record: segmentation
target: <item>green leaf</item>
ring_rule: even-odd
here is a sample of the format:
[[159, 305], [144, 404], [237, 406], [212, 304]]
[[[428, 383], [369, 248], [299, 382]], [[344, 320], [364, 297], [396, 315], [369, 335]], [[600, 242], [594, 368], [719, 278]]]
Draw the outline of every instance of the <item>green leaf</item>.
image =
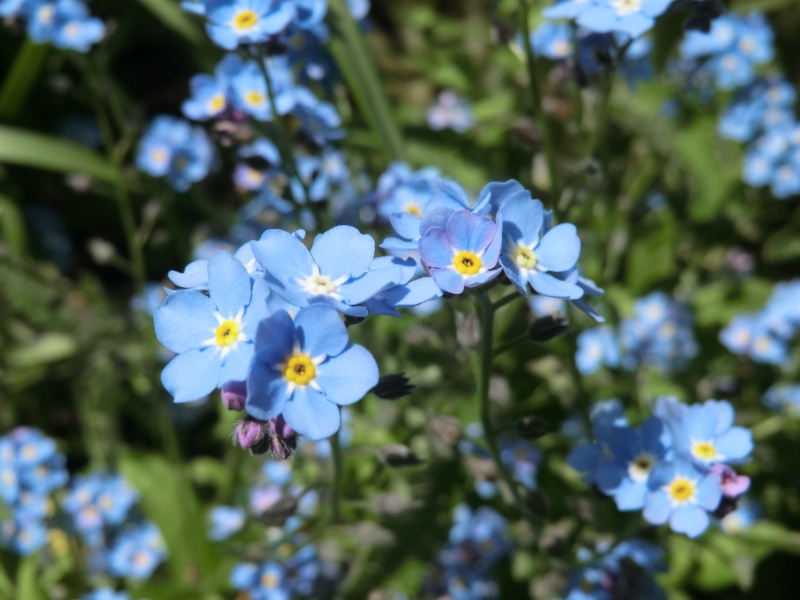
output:
[[359, 27], [352, 17], [344, 0], [331, 0], [329, 4], [331, 15], [334, 19], [334, 29], [337, 35], [331, 42], [330, 49], [349, 86], [360, 108], [370, 125], [380, 136], [391, 160], [403, 160], [404, 154], [402, 139], [394, 121], [387, 97]]
[[50, 49], [50, 45], [34, 43], [26, 37], [0, 89], [0, 119], [11, 119], [17, 116], [25, 104], [31, 89], [36, 82], [47, 55]]
[[50, 332], [42, 335], [33, 343], [15, 350], [8, 358], [10, 366], [15, 368], [34, 367], [59, 361], [74, 355], [78, 347], [73, 337], [64, 333]]
[[110, 183], [117, 183], [121, 181], [121, 174], [118, 169], [91, 150], [77, 144], [57, 138], [10, 127], [0, 126], [0, 163], [15, 164], [68, 173], [78, 172], [87, 174]]
[[181, 9], [178, 3], [172, 0], [139, 0], [140, 3], [151, 12], [166, 26], [182, 36], [191, 43], [195, 44], [199, 44], [204, 41], [204, 37], [203, 33], [191, 19], [186, 12]]
[[47, 600], [47, 596], [39, 586], [39, 566], [40, 558], [38, 552], [26, 557], [20, 562], [17, 573], [17, 596], [18, 600]]
[[220, 560], [217, 550], [206, 537], [206, 526], [199, 502], [194, 491], [184, 477], [182, 468], [157, 455], [129, 455], [120, 458], [119, 469], [123, 475], [140, 494], [144, 514], [155, 522], [160, 529], [167, 547], [169, 564], [172, 568], [172, 578], [177, 582], [193, 584], [200, 578], [206, 579], [213, 573]]
[[675, 269], [675, 263], [674, 250], [677, 239], [677, 227], [675, 221], [665, 213], [660, 226], [653, 232], [636, 240], [631, 246], [628, 257], [627, 270], [627, 280], [630, 290], [643, 293], [651, 284], [671, 275]]
[[0, 229], [3, 239], [8, 247], [19, 253], [24, 253], [27, 245], [25, 224], [21, 214], [15, 203], [10, 198], [0, 195]]

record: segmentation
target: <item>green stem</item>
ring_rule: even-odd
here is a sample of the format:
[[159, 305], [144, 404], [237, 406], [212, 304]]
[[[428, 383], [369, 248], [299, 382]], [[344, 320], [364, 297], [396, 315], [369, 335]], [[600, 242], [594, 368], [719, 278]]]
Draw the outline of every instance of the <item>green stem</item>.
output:
[[494, 307], [487, 294], [479, 294], [476, 298], [479, 319], [481, 328], [480, 332], [478, 365], [477, 398], [479, 406], [480, 416], [486, 442], [500, 478], [505, 484], [512, 494], [515, 506], [522, 515], [531, 519], [536, 517], [526, 504], [510, 471], [502, 459], [496, 435], [496, 431], [492, 423], [489, 393], [489, 384], [493, 363]]
[[513, 292], [502, 297], [498, 300], [491, 304], [492, 310], [494, 313], [500, 308], [524, 296], [516, 292]]
[[527, 334], [523, 334], [506, 342], [502, 343], [497, 346], [493, 348], [493, 356], [496, 357], [510, 349], [515, 347], [530, 340]]
[[550, 124], [543, 110], [542, 98], [535, 66], [535, 59], [530, 40], [531, 33], [530, 29], [529, 16], [530, 9], [528, 0], [519, 0], [521, 15], [521, 26], [528, 73], [529, 87], [531, 95], [533, 116], [539, 130], [543, 149], [547, 163], [550, 177], [550, 192], [553, 202], [558, 198], [560, 188], [559, 183], [559, 176], [556, 159], [555, 136]]
[[[254, 44], [255, 51], [251, 51], [258, 65], [266, 84], [268, 99], [272, 115], [272, 121], [277, 131], [277, 145], [282, 158], [282, 162], [290, 177], [297, 179], [303, 190], [305, 202], [311, 210], [317, 225], [317, 229], [321, 230], [325, 227], [321, 220], [323, 216], [317, 203], [313, 202], [309, 196], [309, 189], [298, 168], [294, 151], [292, 145], [290, 130], [283, 116], [278, 114], [276, 96], [267, 64], [267, 57], [262, 46]], [[304, 205], [296, 198], [292, 198], [295, 204], [299, 208]], [[291, 193], [291, 186], [288, 191]]]
[[778, 414], [769, 417], [752, 427], [752, 435], [754, 440], [759, 441], [771, 436], [782, 430], [787, 418], [786, 415]]
[[329, 523], [335, 523], [339, 517], [341, 494], [341, 483], [343, 472], [342, 452], [340, 441], [340, 431], [338, 430], [330, 439], [332, 469], [331, 488], [330, 511]]

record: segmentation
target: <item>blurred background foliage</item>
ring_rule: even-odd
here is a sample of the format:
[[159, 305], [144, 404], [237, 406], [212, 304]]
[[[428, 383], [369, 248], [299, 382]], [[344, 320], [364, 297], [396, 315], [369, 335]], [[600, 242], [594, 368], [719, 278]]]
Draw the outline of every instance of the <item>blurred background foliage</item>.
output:
[[[613, 86], [608, 109], [597, 81], [574, 94], [564, 71], [542, 59], [535, 65], [560, 169], [549, 173], [533, 116], [523, 56], [513, 42], [518, 19], [518, 1], [374, 1], [365, 42], [338, 31], [331, 48], [347, 81], [333, 92], [348, 133], [341, 143], [352, 164], [375, 178], [396, 158], [418, 168], [433, 165], [474, 193], [489, 181], [517, 178], [583, 234], [582, 271], [605, 287], [604, 312], [614, 322], [631, 313], [634, 299], [652, 290], [666, 290], [692, 307], [700, 352], [679, 378], [648, 370], [603, 372], [584, 378], [574, 376], [575, 336], [592, 323], [575, 313], [570, 334], [545, 345], [531, 345], [499, 358], [491, 394], [509, 430], [519, 416], [536, 414], [547, 431], [537, 443], [546, 457], [538, 476], [545, 530], [535, 537], [524, 523], [516, 523], [517, 551], [497, 569], [503, 598], [518, 598], [526, 590], [544, 599], [561, 584], [554, 565], [571, 559], [579, 534], [626, 531], [666, 542], [670, 570], [661, 580], [673, 598], [785, 598], [792, 595], [800, 562], [800, 420], [767, 414], [760, 398], [775, 380], [797, 381], [800, 356], [796, 346], [789, 373], [733, 356], [719, 344], [718, 333], [736, 315], [760, 310], [777, 282], [800, 276], [800, 212], [796, 201], [781, 202], [739, 180], [743, 148], [716, 135], [717, 116], [728, 98], [694, 99], [666, 77]], [[234, 597], [227, 580], [237, 554], [207, 540], [206, 510], [213, 504], [241, 500], [241, 486], [258, 470], [258, 461], [228, 443], [234, 419], [216, 401], [174, 406], [158, 380], [164, 359], [149, 314], [130, 305], [141, 286], [126, 227], [140, 244], [145, 280], [164, 283], [167, 270], [182, 269], [201, 240], [226, 236], [245, 200], [231, 185], [232, 157], [224, 155], [208, 180], [179, 195], [131, 166], [137, 140], [152, 115], [178, 113], [192, 74], [211, 71], [222, 54], [208, 42], [200, 23], [166, 0], [98, 0], [90, 5], [111, 31], [91, 53], [81, 56], [34, 44], [12, 28], [2, 28], [0, 48], [0, 432], [21, 424], [36, 426], [59, 441], [71, 471], [118, 469], [142, 496], [142, 511], [162, 529], [169, 560], [135, 595], [152, 599]], [[340, 594], [360, 600], [378, 588], [414, 595], [449, 528], [451, 508], [460, 500], [477, 501], [468, 472], [452, 448], [459, 428], [478, 419], [470, 373], [471, 305], [461, 298], [431, 317], [371, 320], [351, 334], [376, 355], [383, 373], [404, 371], [418, 387], [412, 398], [389, 404], [370, 396], [352, 410], [353, 444], [345, 450], [342, 519], [325, 527], [322, 552], [348, 565]], [[578, 406], [617, 396], [635, 415], [640, 402], [667, 393], [692, 401], [726, 396], [756, 437], [755, 461], [745, 467], [766, 519], [738, 535], [712, 531], [697, 542], [642, 527], [638, 515], [619, 514], [610, 502], [590, 502], [564, 459], [572, 444], [558, 429]], [[66, 597], [85, 585], [71, 553], [45, 561], [1, 551], [0, 595], [23, 599]], [[730, 3], [737, 10], [765, 10], [774, 29], [779, 66], [791, 82], [800, 83], [800, 4], [789, 0], [744, 0]], [[442, 89], [453, 89], [471, 102], [476, 124], [465, 134], [431, 131], [424, 115]], [[680, 43], [682, 15], [667, 17], [654, 31], [655, 63], [662, 71]], [[379, 448], [404, 443], [423, 461], [421, 466], [393, 470], [380, 459]], [[327, 463], [297, 459], [296, 478], [325, 491]], [[499, 339], [513, 338], [530, 309], [520, 303], [508, 308], [499, 327]], [[111, 140], [81, 137], [69, 124], [98, 120], [107, 118]], [[729, 266], [730, 248], [751, 254], [757, 265], [752, 275], [743, 277]], [[356, 58], [364, 42], [381, 80], [371, 82]], [[658, 211], [649, 207], [645, 197], [656, 189], [665, 197]], [[370, 100], [383, 89], [391, 115]], [[674, 119], [663, 116], [666, 101], [677, 104]]]

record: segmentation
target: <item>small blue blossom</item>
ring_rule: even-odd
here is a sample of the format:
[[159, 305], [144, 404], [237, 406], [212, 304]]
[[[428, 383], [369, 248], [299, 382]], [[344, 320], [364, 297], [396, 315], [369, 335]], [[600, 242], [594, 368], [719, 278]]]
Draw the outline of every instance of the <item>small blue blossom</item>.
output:
[[155, 177], [167, 177], [173, 187], [178, 191], [186, 191], [192, 184], [205, 178], [209, 171], [214, 157], [213, 146], [204, 131], [198, 127], [192, 127], [188, 122], [168, 116], [158, 116], [152, 123], [142, 138], [136, 160], [137, 168]]
[[218, 45], [228, 50], [235, 50], [239, 45], [265, 42], [285, 29], [296, 16], [295, 5], [289, 0], [205, 0], [205, 14], [208, 20], [207, 29], [210, 38]]
[[666, 11], [673, 0], [567, 0], [556, 4], [544, 10], [542, 15], [548, 18], [564, 18], [575, 19], [577, 24], [591, 31], [602, 33], [615, 32], [623, 33], [635, 38], [641, 35], [653, 27], [656, 18]]
[[323, 305], [314, 305], [300, 310], [293, 320], [286, 311], [279, 311], [260, 323], [256, 337], [255, 355], [248, 377], [248, 394], [245, 408], [249, 414], [261, 420], [268, 420], [282, 414], [286, 422], [297, 432], [313, 440], [325, 439], [338, 430], [340, 425], [340, 406], [349, 405], [361, 399], [378, 381], [378, 367], [372, 355], [363, 347], [349, 343], [346, 327], [334, 308]]
[[290, 583], [287, 579], [285, 570], [278, 562], [269, 561], [258, 565], [247, 563], [237, 565], [231, 574], [231, 584], [238, 590], [248, 592], [251, 600], [289, 600], [291, 596]]
[[501, 273], [497, 264], [500, 252], [502, 237], [499, 229], [489, 217], [476, 215], [465, 209], [451, 213], [442, 227], [435, 226], [428, 229], [419, 241], [419, 250], [421, 259], [436, 283], [443, 291], [455, 294], [461, 294], [465, 287], [474, 287], [488, 282]]
[[88, 594], [81, 596], [81, 600], [130, 600], [130, 596], [126, 592], [122, 591], [118, 592], [108, 588], [99, 588]]
[[692, 538], [696, 537], [705, 531], [709, 523], [708, 513], [715, 510], [719, 505], [722, 498], [722, 492], [719, 481], [713, 474], [703, 471], [687, 460], [679, 459], [674, 462], [661, 462], [653, 468], [648, 482], [649, 492], [645, 500], [643, 515], [648, 522], [655, 524], [669, 523], [671, 529], [679, 533], [683, 533]]
[[226, 252], [217, 252], [208, 264], [209, 296], [190, 290], [176, 292], [168, 296], [163, 306], [156, 311], [155, 320], [156, 336], [166, 347], [177, 354], [162, 372], [162, 381], [165, 387], [174, 397], [176, 402], [185, 402], [202, 398], [229, 381], [245, 380], [253, 353], [253, 343], [258, 323], [267, 315], [266, 290], [260, 279], [251, 286], [251, 279], [243, 264]]
[[531, 35], [530, 42], [534, 53], [555, 60], [562, 60], [572, 57], [574, 50], [572, 27], [565, 23], [557, 23], [549, 21], [544, 21]]
[[591, 374], [597, 371], [603, 366], [614, 368], [620, 367], [620, 352], [619, 341], [612, 328], [607, 326], [583, 331], [577, 338], [577, 349], [575, 359], [578, 370], [585, 375]]
[[148, 579], [156, 568], [166, 558], [166, 550], [159, 530], [153, 523], [145, 522], [122, 532], [117, 538], [108, 556], [108, 565], [112, 574], [119, 577], [128, 577], [139, 580]]
[[695, 404], [680, 412], [679, 418], [669, 420], [673, 440], [674, 450], [704, 467], [720, 462], [731, 463], [741, 462], [751, 454], [753, 445], [751, 432], [741, 427], [733, 426], [734, 410], [730, 403], [723, 401], [710, 400], [702, 404]]
[[211, 523], [211, 529], [208, 534], [209, 538], [215, 541], [225, 540], [239, 531], [244, 527], [245, 521], [245, 513], [243, 509], [227, 506], [216, 506], [209, 512], [209, 519]]
[[766, 391], [763, 398], [763, 404], [767, 407], [776, 410], [792, 414], [800, 414], [800, 384], [775, 384]]

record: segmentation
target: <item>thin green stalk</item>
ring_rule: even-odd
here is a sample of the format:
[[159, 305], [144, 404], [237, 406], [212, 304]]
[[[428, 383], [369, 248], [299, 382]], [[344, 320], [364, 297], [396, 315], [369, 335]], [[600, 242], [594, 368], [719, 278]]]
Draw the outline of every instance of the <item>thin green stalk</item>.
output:
[[542, 98], [535, 66], [535, 59], [530, 40], [531, 33], [529, 19], [530, 8], [527, 0], [519, 0], [521, 16], [521, 25], [531, 97], [533, 116], [538, 127], [546, 160], [550, 174], [550, 193], [553, 200], [557, 199], [560, 191], [559, 176], [556, 158], [555, 137], [554, 133], [543, 109]]
[[597, 118], [594, 129], [590, 138], [588, 146], [589, 150], [589, 156], [593, 156], [597, 153], [600, 143], [604, 137], [609, 117], [609, 111], [610, 99], [619, 66], [623, 60], [633, 40], [631, 39], [618, 49], [616, 59], [612, 68], [603, 81], [600, 99], [600, 105], [596, 112]]
[[496, 357], [509, 350], [523, 343], [530, 341], [530, 339], [527, 334], [523, 334], [508, 341], [500, 344], [493, 348], [493, 356]]
[[330, 438], [332, 470], [331, 485], [330, 512], [329, 523], [335, 523], [339, 518], [341, 495], [341, 483], [343, 472], [343, 468], [342, 453], [340, 441], [340, 431], [339, 430]]
[[[267, 65], [267, 57], [261, 45], [254, 45], [254, 57], [260, 69], [266, 84], [268, 99], [272, 115], [272, 123], [276, 126], [278, 138], [277, 144], [282, 161], [290, 176], [295, 178], [301, 185], [306, 202], [314, 216], [318, 229], [323, 229], [325, 224], [321, 221], [324, 215], [320, 212], [318, 204], [312, 201], [309, 195], [309, 189], [307, 184], [300, 173], [292, 145], [292, 139], [289, 128], [283, 117], [278, 112], [275, 92]], [[297, 199], [293, 198], [295, 204], [300, 208], [301, 204]]]
[[477, 398], [479, 406], [480, 416], [486, 442], [500, 478], [509, 489], [513, 497], [515, 506], [522, 515], [529, 518], [536, 517], [526, 504], [510, 471], [502, 459], [496, 435], [496, 431], [492, 423], [489, 393], [489, 385], [493, 362], [494, 307], [486, 293], [477, 295], [476, 300], [481, 329], [480, 331], [477, 384]]
[[500, 308], [518, 299], [524, 297], [516, 291], [502, 297], [491, 305], [493, 313], [495, 312]]

